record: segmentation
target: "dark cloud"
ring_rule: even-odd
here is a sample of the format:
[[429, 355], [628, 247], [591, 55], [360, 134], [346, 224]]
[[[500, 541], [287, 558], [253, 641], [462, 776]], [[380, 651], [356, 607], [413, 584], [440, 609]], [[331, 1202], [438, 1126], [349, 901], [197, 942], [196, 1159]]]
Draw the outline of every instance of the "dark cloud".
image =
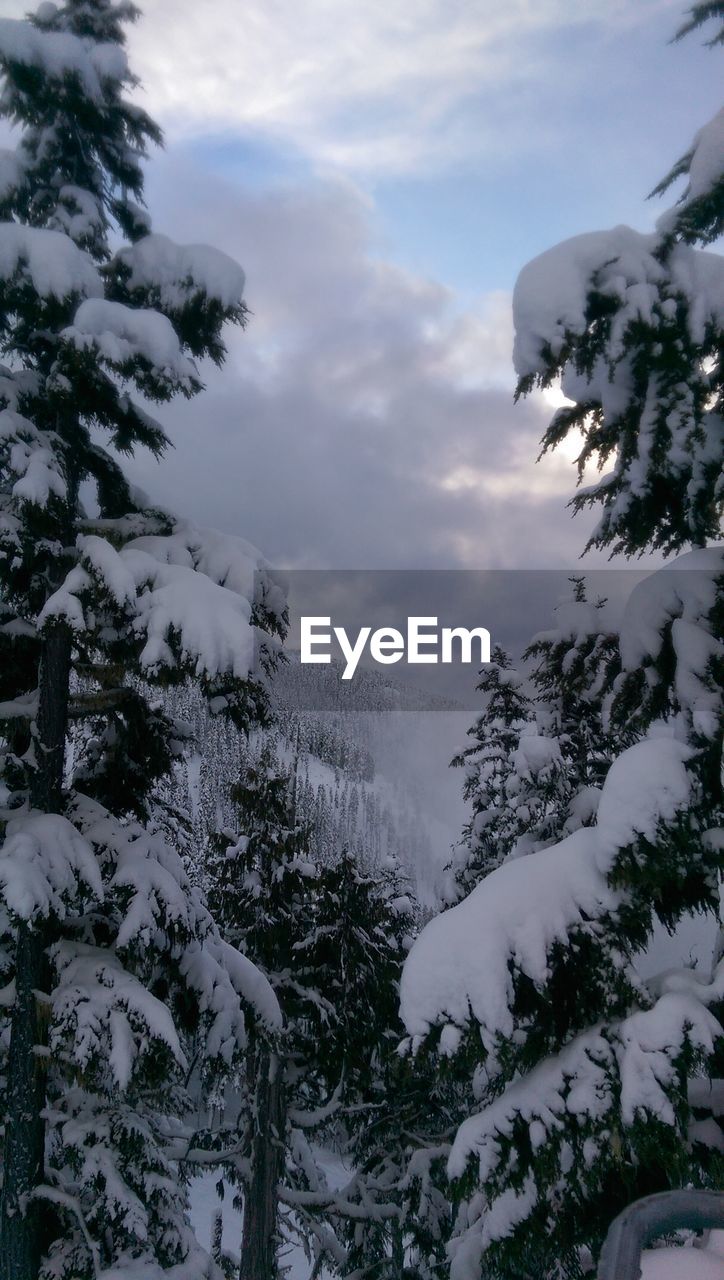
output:
[[175, 404], [163, 413], [176, 447], [159, 469], [140, 458], [134, 465], [135, 477], [157, 497], [202, 521], [244, 534], [277, 564], [323, 567], [487, 567], [567, 564], [574, 561], [585, 540], [583, 521], [572, 527], [565, 503], [573, 488], [573, 468], [561, 460], [534, 466], [537, 447], [549, 410], [539, 400], [513, 406], [509, 350], [512, 339], [509, 300], [502, 293], [481, 299], [479, 308], [461, 314], [450, 291], [434, 282], [415, 277], [384, 261], [374, 237], [374, 209], [350, 184], [332, 183], [252, 191], [210, 179], [177, 160], [159, 162], [151, 172], [149, 196], [156, 226], [181, 240], [212, 242], [240, 259], [248, 274], [247, 295], [252, 314], [246, 333], [233, 334], [224, 371], [207, 370], [207, 392], [191, 403]]

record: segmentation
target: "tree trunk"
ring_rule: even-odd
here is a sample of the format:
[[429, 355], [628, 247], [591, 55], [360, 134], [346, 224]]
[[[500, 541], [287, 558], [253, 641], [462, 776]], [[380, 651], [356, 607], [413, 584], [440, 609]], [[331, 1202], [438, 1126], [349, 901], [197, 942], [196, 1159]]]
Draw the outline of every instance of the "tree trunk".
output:
[[283, 1171], [284, 1149], [285, 1103], [280, 1061], [276, 1054], [262, 1047], [258, 1056], [255, 1129], [253, 1138], [250, 1181], [245, 1194], [240, 1280], [277, 1280], [277, 1249], [278, 1185]]
[[[43, 1178], [45, 1127], [42, 1115], [46, 1100], [46, 1066], [43, 1053], [47, 1040], [47, 995], [49, 983], [47, 949], [50, 939], [46, 929], [36, 924], [21, 924], [17, 930], [16, 991], [12, 1017], [8, 1065], [2, 1196], [0, 1202], [0, 1277], [4, 1280], [37, 1280], [43, 1248], [42, 1220], [38, 1205], [29, 1198]], [[35, 744], [36, 768], [31, 787], [31, 807], [44, 812], [59, 812], [61, 805], [71, 650], [70, 634], [58, 629], [43, 642], [39, 674], [39, 700]]]
[[405, 1254], [403, 1233], [401, 1223], [393, 1219], [391, 1225], [392, 1259], [392, 1274], [396, 1280], [404, 1280], [405, 1270]]

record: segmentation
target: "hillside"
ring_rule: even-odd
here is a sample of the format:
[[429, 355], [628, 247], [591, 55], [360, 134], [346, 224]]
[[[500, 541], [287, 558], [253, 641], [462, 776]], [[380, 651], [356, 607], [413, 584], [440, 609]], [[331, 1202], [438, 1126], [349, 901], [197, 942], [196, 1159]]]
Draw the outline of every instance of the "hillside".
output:
[[389, 856], [398, 859], [409, 873], [422, 902], [432, 907], [436, 899], [436, 880], [463, 819], [458, 778], [445, 767], [465, 733], [469, 716], [452, 702], [400, 686], [375, 671], [360, 670], [353, 681], [342, 682], [340, 665], [302, 666], [294, 652], [272, 682], [274, 725], [247, 737], [211, 714], [193, 684], [167, 694], [168, 710], [191, 727], [196, 747], [165, 794], [169, 803], [190, 813], [189, 853], [202, 849], [210, 831], [234, 826], [234, 814], [227, 795], [244, 762], [254, 758], [268, 741], [296, 777], [298, 815], [314, 828], [317, 857], [332, 860], [341, 849], [352, 850], [364, 866], [373, 867]]

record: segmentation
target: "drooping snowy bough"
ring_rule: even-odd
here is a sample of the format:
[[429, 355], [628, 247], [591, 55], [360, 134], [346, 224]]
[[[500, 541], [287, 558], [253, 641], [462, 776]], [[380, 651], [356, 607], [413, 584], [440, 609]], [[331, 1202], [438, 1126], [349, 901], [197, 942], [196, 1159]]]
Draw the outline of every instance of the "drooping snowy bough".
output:
[[[244, 1049], [250, 1017], [274, 1035], [281, 1020], [272, 988], [252, 964], [225, 943], [180, 858], [154, 821], [154, 788], [183, 748], [184, 731], [150, 700], [147, 688], [195, 678], [216, 712], [250, 724], [265, 715], [265, 687], [285, 625], [285, 596], [259, 554], [239, 539], [196, 527], [153, 505], [123, 475], [121, 456], [143, 447], [160, 456], [169, 442], [150, 405], [200, 391], [199, 358], [224, 359], [222, 327], [244, 323], [243, 272], [229, 257], [205, 246], [179, 246], [152, 231], [142, 202], [142, 162], [159, 129], [126, 93], [135, 86], [124, 49], [124, 23], [138, 15], [125, 0], [70, 0], [59, 6], [45, 2], [29, 21], [0, 20], [1, 113], [20, 130], [17, 148], [0, 154], [0, 612], [0, 913], [2, 992], [3, 1191], [0, 1218], [0, 1274], [19, 1280], [96, 1280], [100, 1277], [190, 1280], [217, 1273], [187, 1227], [184, 1164], [189, 1079], [231, 1069]], [[79, 494], [94, 494], [85, 511]]]

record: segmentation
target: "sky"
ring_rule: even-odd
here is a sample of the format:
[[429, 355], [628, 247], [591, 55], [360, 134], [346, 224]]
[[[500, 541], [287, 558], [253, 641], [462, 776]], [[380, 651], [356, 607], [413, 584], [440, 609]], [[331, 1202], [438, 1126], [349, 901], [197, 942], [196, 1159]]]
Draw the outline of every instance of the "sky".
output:
[[[624, 222], [646, 230], [660, 211], [645, 197], [720, 104], [721, 52], [703, 49], [700, 35], [670, 44], [682, 16], [677, 0], [345, 0], [141, 0], [142, 17], [129, 34], [130, 61], [143, 82], [137, 97], [165, 129], [166, 145], [148, 164], [147, 199], [155, 228], [181, 241], [213, 243], [239, 260], [247, 272], [248, 327], [231, 333], [225, 369], [204, 368], [205, 395], [162, 411], [175, 447], [160, 466], [141, 456], [132, 464], [135, 478], [153, 497], [197, 519], [249, 538], [274, 564], [295, 568], [524, 568], [571, 566], [582, 551], [592, 519], [565, 510], [576, 483], [571, 453], [534, 462], [551, 406], [539, 395], [513, 405], [511, 294], [517, 273], [531, 257], [567, 236]], [[0, 0], [0, 12], [20, 16], [24, 0]]]

